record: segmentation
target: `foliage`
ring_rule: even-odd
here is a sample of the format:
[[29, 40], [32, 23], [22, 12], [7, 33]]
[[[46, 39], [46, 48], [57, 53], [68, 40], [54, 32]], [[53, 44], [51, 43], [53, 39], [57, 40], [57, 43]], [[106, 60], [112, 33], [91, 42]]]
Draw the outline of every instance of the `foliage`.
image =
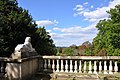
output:
[[94, 55], [93, 48], [93, 46], [89, 41], [85, 41], [80, 47], [80, 55], [84, 55], [89, 56]]
[[74, 52], [74, 49], [69, 47], [67, 48], [65, 48], [62, 54], [63, 55], [69, 56], [73, 56]]
[[[58, 48], [59, 53], [58, 51], [57, 54], [58, 55], [63, 55], [66, 56], [64, 55], [69, 56], [79, 56], [88, 55], [86, 56], [94, 55], [92, 51], [93, 47], [92, 49], [92, 44], [88, 41], [84, 42], [81, 46], [72, 45], [68, 47], [64, 48]], [[62, 50], [61, 51], [61, 49], [62, 49]]]
[[47, 30], [43, 27], [42, 29], [41, 27], [37, 29], [36, 33], [39, 35], [38, 40], [36, 43], [38, 44], [35, 46], [35, 48], [38, 52], [39, 51], [40, 54], [43, 55], [55, 55], [57, 51], [56, 50], [54, 43], [53, 45], [53, 40], [52, 40], [50, 35], [48, 34], [50, 33], [45, 31]]
[[92, 45], [91, 47], [88, 47], [84, 52], [86, 56], [93, 56], [94, 54]]
[[94, 52], [97, 53], [102, 49], [105, 48], [107, 52], [107, 55], [120, 55], [119, 52], [120, 54], [120, 5], [116, 5], [114, 9], [110, 9], [110, 11], [108, 11], [109, 17], [109, 19], [100, 20], [96, 27], [96, 29], [97, 27], [99, 31], [97, 35], [94, 39], [94, 43], [93, 41], [94, 47]]
[[103, 48], [96, 54], [94, 55], [97, 56], [106, 56], [107, 54], [106, 50], [107, 49]]
[[[0, 0], [0, 48], [1, 46], [0, 51], [0, 56], [10, 56], [10, 55], [14, 50], [15, 46], [18, 44], [22, 44], [24, 42], [25, 38], [25, 37], [30, 36], [32, 38], [33, 48], [34, 46], [39, 54], [40, 50], [39, 52], [40, 48], [42, 51], [43, 47], [35, 47], [41, 44], [37, 43], [35, 43], [41, 41], [41, 43], [46, 45], [48, 43], [53, 44], [52, 39], [51, 42], [49, 42], [51, 40], [45, 39], [47, 38], [43, 39], [42, 37], [44, 36], [40, 35], [40, 37], [37, 32], [36, 34], [36, 30], [38, 30], [37, 25], [36, 25], [34, 20], [33, 20], [31, 15], [29, 14], [27, 10], [23, 9], [20, 7], [18, 7], [18, 4], [16, 0]], [[48, 45], [46, 46], [51, 48], [55, 46], [49, 47], [52, 45]], [[43, 35], [45, 36], [45, 35], [47, 36], [48, 34]], [[48, 41], [47, 43], [47, 40], [48, 40]]]

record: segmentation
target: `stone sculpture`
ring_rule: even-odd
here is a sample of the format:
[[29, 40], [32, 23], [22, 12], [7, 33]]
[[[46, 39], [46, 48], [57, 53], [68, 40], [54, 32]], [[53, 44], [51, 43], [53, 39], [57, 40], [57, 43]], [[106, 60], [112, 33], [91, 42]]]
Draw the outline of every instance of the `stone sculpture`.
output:
[[31, 41], [31, 37], [26, 37], [24, 44], [18, 44], [15, 48], [14, 53], [12, 53], [11, 57], [15, 59], [23, 58], [33, 56], [35, 56], [37, 53], [33, 47], [32, 46]]
[[15, 51], [19, 51], [18, 52], [20, 51], [21, 52], [34, 52], [35, 50], [32, 46], [31, 41], [31, 37], [26, 37], [24, 44], [19, 44], [16, 46]]

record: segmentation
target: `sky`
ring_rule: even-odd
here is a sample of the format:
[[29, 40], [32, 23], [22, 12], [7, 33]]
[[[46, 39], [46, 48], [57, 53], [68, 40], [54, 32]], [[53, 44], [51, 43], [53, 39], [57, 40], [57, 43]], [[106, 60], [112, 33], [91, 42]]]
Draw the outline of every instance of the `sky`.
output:
[[37, 27], [44, 26], [45, 26], [45, 28], [53, 40], [55, 45], [61, 47], [67, 47], [73, 45], [73, 44], [78, 46], [82, 44], [83, 42], [88, 41], [92, 42], [93, 40], [97, 35], [98, 31], [96, 27], [95, 27], [99, 20], [108, 19], [109, 13], [108, 15], [106, 11], [110, 10], [110, 8], [114, 8], [116, 4], [117, 5], [120, 4], [120, 0], [18, 0], [18, 5], [24, 9], [26, 9], [28, 10], [30, 15], [32, 16], [33, 20], [35, 20], [37, 25]]

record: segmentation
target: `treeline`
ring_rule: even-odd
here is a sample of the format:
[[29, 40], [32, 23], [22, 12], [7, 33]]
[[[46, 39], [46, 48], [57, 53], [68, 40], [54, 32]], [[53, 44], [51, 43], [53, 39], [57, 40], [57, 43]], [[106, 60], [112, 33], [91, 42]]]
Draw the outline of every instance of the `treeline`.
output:
[[87, 54], [85, 54], [85, 52], [87, 49], [91, 49], [92, 45], [89, 41], [87, 41], [82, 44], [83, 45], [78, 46], [74, 45], [74, 44], [68, 47], [58, 47], [57, 50], [57, 54], [55, 55], [66, 56], [66, 55], [69, 56], [83, 56], [91, 54], [92, 55], [91, 53]]
[[102, 49], [102, 50], [99, 51], [101, 52], [95, 53], [94, 50], [93, 44], [88, 41], [85, 42], [81, 44], [83, 45], [78, 46], [74, 45], [74, 44], [68, 47], [57, 47], [57, 54], [55, 55], [60, 56], [106, 56], [107, 54], [106, 50]]

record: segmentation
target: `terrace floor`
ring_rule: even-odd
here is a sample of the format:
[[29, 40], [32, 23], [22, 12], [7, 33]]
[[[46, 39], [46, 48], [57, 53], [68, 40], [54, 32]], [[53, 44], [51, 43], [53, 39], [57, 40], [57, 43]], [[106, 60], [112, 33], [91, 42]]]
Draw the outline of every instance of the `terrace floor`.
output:
[[40, 72], [35, 75], [30, 79], [27, 80], [120, 80], [120, 73], [118, 74], [111, 75], [109, 74], [104, 75], [102, 74], [98, 74], [100, 75], [96, 74], [87, 74], [73, 73], [66, 73], [62, 72], [56, 73], [50, 73], [44, 72], [42, 73]]

